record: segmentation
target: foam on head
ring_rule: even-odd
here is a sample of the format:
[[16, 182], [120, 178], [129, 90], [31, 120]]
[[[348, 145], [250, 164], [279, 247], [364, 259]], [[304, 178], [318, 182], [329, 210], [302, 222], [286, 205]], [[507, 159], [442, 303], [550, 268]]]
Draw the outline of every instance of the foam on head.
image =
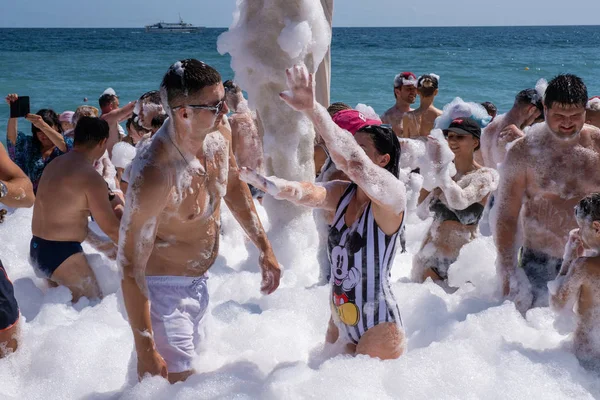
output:
[[465, 118], [469, 117], [475, 120], [482, 129], [488, 125], [491, 119], [486, 110], [481, 104], [470, 102], [464, 102], [461, 98], [457, 97], [451, 102], [444, 106], [442, 115], [435, 120], [435, 128], [444, 130], [448, 128], [453, 120], [457, 118]]

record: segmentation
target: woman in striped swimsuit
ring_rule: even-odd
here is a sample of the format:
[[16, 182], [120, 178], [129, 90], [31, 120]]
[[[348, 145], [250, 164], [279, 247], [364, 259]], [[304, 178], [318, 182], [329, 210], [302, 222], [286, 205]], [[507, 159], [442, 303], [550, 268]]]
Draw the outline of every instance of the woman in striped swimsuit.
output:
[[367, 125], [360, 128], [354, 136], [335, 125], [326, 110], [314, 100], [313, 78], [302, 65], [287, 71], [289, 90], [280, 96], [293, 108], [304, 113], [312, 122], [324, 140], [335, 164], [352, 181], [333, 181], [322, 184], [306, 182], [292, 182], [274, 177], [265, 177], [245, 168], [241, 173], [242, 179], [279, 199], [285, 199], [301, 205], [335, 211], [334, 222], [329, 234], [329, 252], [331, 268], [331, 302], [332, 315], [327, 333], [327, 341], [334, 344], [341, 335], [352, 353], [387, 359], [398, 358], [405, 350], [405, 336], [399, 311], [390, 286], [390, 271], [396, 251], [398, 235], [403, 225], [406, 202], [405, 186], [398, 178], [399, 171], [400, 147], [397, 137], [390, 128], [376, 125]]

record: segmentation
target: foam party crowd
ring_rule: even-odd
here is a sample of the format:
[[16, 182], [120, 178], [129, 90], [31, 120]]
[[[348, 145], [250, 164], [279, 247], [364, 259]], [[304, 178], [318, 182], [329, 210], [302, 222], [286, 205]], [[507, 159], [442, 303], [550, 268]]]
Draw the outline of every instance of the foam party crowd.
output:
[[[253, 24], [251, 3], [241, 7], [231, 28], [219, 40], [219, 50], [230, 54], [236, 77], [226, 81], [216, 69], [192, 57], [168, 66], [159, 86], [123, 106], [112, 87], [100, 94], [97, 108], [87, 103], [72, 111], [46, 109], [9, 117], [5, 148], [0, 143], [0, 257], [0, 392], [3, 398], [307, 398], [531, 398], [593, 398], [600, 395], [600, 283], [600, 177], [600, 97], [591, 97], [581, 77], [564, 73], [515, 90], [514, 106], [499, 116], [493, 102], [479, 104], [458, 98], [439, 108], [435, 101], [444, 79], [434, 73], [401, 72], [389, 81], [396, 102], [381, 116], [365, 104], [330, 103], [328, 58], [331, 24], [326, 12], [307, 9], [297, 24], [270, 13], [272, 32]], [[5, 101], [17, 112], [24, 96], [8, 94]], [[31, 123], [31, 135], [18, 130], [24, 119]], [[264, 48], [279, 50], [266, 56]]]

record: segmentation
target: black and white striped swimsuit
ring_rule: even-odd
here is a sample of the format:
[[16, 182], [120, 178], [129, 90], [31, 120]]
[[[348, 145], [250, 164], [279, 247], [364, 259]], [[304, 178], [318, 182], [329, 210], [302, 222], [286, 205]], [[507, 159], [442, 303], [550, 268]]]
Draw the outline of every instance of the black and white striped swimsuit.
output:
[[331, 269], [330, 281], [332, 289], [332, 314], [338, 328], [346, 333], [349, 340], [356, 344], [368, 329], [385, 322], [393, 322], [401, 326], [402, 322], [399, 310], [389, 282], [399, 234], [404, 224], [404, 220], [396, 233], [390, 236], [386, 235], [378, 226], [373, 215], [371, 202], [351, 227], [346, 227], [345, 218], [348, 205], [356, 193], [357, 184], [350, 184], [338, 204], [334, 221], [330, 229], [328, 245]]

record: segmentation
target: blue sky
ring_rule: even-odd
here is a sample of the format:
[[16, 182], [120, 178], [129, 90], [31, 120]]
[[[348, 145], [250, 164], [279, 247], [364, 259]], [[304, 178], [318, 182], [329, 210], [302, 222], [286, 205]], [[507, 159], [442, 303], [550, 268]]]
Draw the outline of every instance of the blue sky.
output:
[[[497, 25], [600, 25], [600, 0], [570, 0], [566, 2], [555, 0], [429, 0], [425, 2], [394, 0], [335, 0], [334, 26], [474, 26]], [[22, 0], [0, 0], [0, 27], [138, 27], [161, 20], [177, 20], [179, 12], [188, 22], [209, 27], [226, 27], [230, 24], [236, 0]]]

